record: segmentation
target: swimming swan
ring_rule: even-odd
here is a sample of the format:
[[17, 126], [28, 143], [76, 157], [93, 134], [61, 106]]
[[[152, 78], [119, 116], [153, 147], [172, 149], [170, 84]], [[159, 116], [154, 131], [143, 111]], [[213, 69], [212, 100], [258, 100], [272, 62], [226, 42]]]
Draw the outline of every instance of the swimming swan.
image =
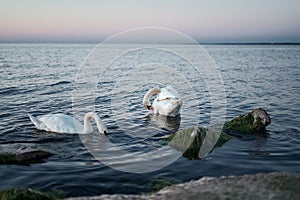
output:
[[[175, 117], [176, 116], [180, 113], [180, 109], [182, 105], [182, 101], [178, 96], [176, 91], [172, 86], [168, 86], [160, 89], [154, 88], [150, 89], [145, 95], [143, 99], [143, 106], [149, 110], [153, 110], [154, 114], [158, 114], [162, 115]], [[152, 106], [149, 101], [149, 100], [153, 94], [154, 96], [156, 93], [157, 97], [154, 100]]]
[[96, 121], [96, 124], [99, 131], [101, 133], [107, 134], [107, 129], [100, 119], [96, 114], [92, 112], [88, 112], [85, 116], [84, 119], [84, 123], [83, 125], [74, 118], [70, 116], [63, 114], [49, 114], [37, 117], [33, 117], [32, 115], [28, 114], [28, 115], [30, 119], [37, 129], [42, 130], [53, 132], [62, 133], [71, 133], [88, 134], [93, 132], [93, 128], [91, 123], [90, 120], [93, 119]]

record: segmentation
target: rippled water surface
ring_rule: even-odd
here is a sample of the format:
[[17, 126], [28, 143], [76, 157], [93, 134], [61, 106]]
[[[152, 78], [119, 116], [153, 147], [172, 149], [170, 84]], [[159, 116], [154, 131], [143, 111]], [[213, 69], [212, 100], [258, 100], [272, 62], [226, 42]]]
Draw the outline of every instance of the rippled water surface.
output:
[[[226, 92], [227, 108], [226, 120], [229, 120], [259, 107], [265, 108], [271, 116], [272, 124], [267, 127], [268, 134], [236, 138], [213, 150], [204, 160], [190, 160], [181, 156], [173, 163], [161, 169], [152, 172], [137, 174], [119, 171], [102, 164], [87, 151], [78, 135], [49, 133], [36, 130], [27, 117], [27, 113], [38, 115], [61, 112], [67, 114], [72, 114], [72, 96], [75, 86], [74, 82], [80, 64], [93, 48], [92, 44], [0, 44], [0, 75], [1, 79], [0, 90], [0, 146], [10, 145], [21, 146], [33, 146], [48, 150], [56, 154], [43, 162], [29, 165], [0, 165], [0, 189], [15, 187], [30, 187], [44, 190], [54, 188], [65, 191], [68, 196], [77, 196], [110, 193], [138, 193], [151, 191], [151, 182], [158, 179], [171, 179], [179, 181], [186, 181], [206, 176], [236, 175], [263, 172], [283, 171], [300, 172], [300, 148], [299, 144], [300, 134], [300, 46], [226, 45], [209, 45], [204, 47], [216, 64], [223, 78]], [[94, 93], [94, 108], [111, 132], [108, 138], [122, 148], [132, 152], [146, 152], [162, 146], [161, 141], [177, 129], [193, 126], [195, 117], [200, 125], [206, 127], [210, 120], [211, 104], [205, 83], [201, 78], [192, 80], [199, 85], [199, 95], [195, 96], [189, 85], [176, 73], [181, 70], [192, 73], [182, 60], [173, 59], [172, 55], [164, 54], [164, 58], [182, 67], [173, 72], [163, 68], [153, 85], [158, 87], [168, 83], [168, 79], [172, 79], [171, 85], [175, 85], [184, 100], [181, 118], [168, 121], [151, 116], [141, 105], [142, 97], [148, 89], [146, 82], [131, 82], [122, 78], [121, 73], [138, 80], [139, 71], [129, 71], [133, 56], [130, 53], [117, 62], [113, 63], [98, 84]], [[193, 45], [178, 45], [171, 48], [193, 50]], [[149, 76], [156, 76], [151, 68], [156, 66], [148, 65], [140, 71], [149, 70]], [[161, 57], [153, 52], [152, 57]], [[115, 91], [119, 91], [118, 95], [114, 97]], [[119, 165], [128, 165], [122, 161]], [[112, 160], [120, 158], [116, 155]], [[111, 106], [119, 109], [110, 109]], [[125, 112], [120, 112], [124, 108]]]

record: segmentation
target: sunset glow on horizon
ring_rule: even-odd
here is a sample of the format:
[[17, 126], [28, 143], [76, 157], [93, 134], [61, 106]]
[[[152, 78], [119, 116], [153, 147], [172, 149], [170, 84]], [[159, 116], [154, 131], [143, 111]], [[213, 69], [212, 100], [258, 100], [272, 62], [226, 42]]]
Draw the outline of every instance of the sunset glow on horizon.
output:
[[199, 41], [210, 42], [300, 42], [300, 14], [299, 10], [300, 6], [300, 1], [296, 0], [255, 0], [251, 1], [235, 0], [213, 0], [209, 1], [205, 0], [191, 0], [187, 1], [179, 0], [150, 1], [146, 0], [126, 0], [122, 1], [92, 0], [59, 0], [46, 1], [30, 0], [9, 0], [11, 1], [0, 0], [0, 25], [1, 29], [0, 34], [0, 42], [98, 42], [113, 34], [126, 30], [141, 27], [155, 27], [170, 28], [188, 35]]

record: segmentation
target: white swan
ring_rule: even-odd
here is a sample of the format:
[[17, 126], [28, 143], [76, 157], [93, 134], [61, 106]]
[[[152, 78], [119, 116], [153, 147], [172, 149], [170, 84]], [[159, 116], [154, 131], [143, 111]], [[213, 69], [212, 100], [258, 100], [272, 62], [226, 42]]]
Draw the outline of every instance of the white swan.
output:
[[[178, 96], [177, 92], [172, 86], [168, 86], [160, 89], [154, 88], [150, 89], [145, 95], [143, 99], [143, 106], [149, 110], [153, 110], [154, 114], [160, 114], [162, 115], [175, 117], [176, 116], [180, 113], [180, 109], [182, 105], [182, 101]], [[149, 101], [149, 100], [151, 96], [157, 94], [157, 96], [154, 100], [152, 106]]]
[[32, 115], [28, 114], [28, 115], [30, 119], [37, 129], [42, 130], [53, 132], [62, 133], [71, 133], [88, 134], [93, 132], [93, 128], [91, 123], [90, 120], [93, 119], [96, 121], [96, 124], [99, 131], [101, 133], [107, 134], [107, 129], [100, 119], [96, 114], [92, 112], [88, 112], [85, 116], [84, 119], [84, 123], [83, 125], [74, 118], [70, 116], [63, 114], [49, 114], [37, 117], [33, 117]]

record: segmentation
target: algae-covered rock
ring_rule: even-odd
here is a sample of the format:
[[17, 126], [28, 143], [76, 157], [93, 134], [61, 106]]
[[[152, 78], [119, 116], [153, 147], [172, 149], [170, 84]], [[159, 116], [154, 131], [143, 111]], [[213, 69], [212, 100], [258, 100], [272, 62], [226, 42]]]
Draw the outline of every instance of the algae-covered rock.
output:
[[23, 164], [38, 163], [42, 162], [42, 160], [49, 157], [53, 155], [52, 153], [41, 150], [31, 149], [25, 149], [25, 150], [13, 152], [4, 152], [0, 153], [0, 164]]
[[200, 149], [204, 143], [205, 138], [206, 146], [215, 148], [221, 146], [234, 137], [230, 135], [230, 132], [237, 131], [245, 133], [253, 133], [263, 131], [271, 122], [269, 114], [262, 108], [258, 108], [242, 116], [236, 118], [224, 124], [224, 128], [220, 135], [220, 130], [215, 130], [214, 127], [206, 128], [200, 127], [183, 129], [176, 132], [167, 138], [168, 144], [178, 150], [183, 152], [183, 156], [189, 159], [200, 159], [199, 153]]
[[51, 191], [47, 192], [43, 192], [36, 190], [28, 188], [19, 188], [15, 189], [8, 189], [0, 192], [0, 199], [3, 200], [55, 200], [64, 198], [66, 196], [60, 191], [54, 191], [56, 192]]
[[224, 128], [234, 131], [239, 131], [249, 133], [260, 132], [264, 130], [271, 122], [270, 116], [269, 115], [265, 110], [261, 108], [258, 108], [253, 110], [253, 111], [246, 114], [238, 117], [224, 124]]
[[[208, 133], [212, 134], [214, 134], [209, 132], [211, 131], [205, 128], [199, 127], [197, 128], [189, 128], [180, 130], [173, 134], [167, 138], [167, 141], [169, 141], [169, 145], [182, 152], [183, 152], [183, 156], [189, 159], [199, 159], [199, 152], [202, 145], [206, 136]], [[211, 137], [210, 138], [214, 141], [205, 141], [208, 142], [212, 142], [211, 146], [218, 147], [222, 146], [225, 143], [231, 139], [232, 137], [228, 135], [225, 133], [221, 133], [221, 134], [216, 143], [217, 144], [214, 144], [215, 138]]]
[[171, 178], [160, 178], [153, 181], [152, 181], [149, 185], [153, 191], [157, 191], [165, 187], [170, 186], [176, 184], [182, 183], [182, 181]]

